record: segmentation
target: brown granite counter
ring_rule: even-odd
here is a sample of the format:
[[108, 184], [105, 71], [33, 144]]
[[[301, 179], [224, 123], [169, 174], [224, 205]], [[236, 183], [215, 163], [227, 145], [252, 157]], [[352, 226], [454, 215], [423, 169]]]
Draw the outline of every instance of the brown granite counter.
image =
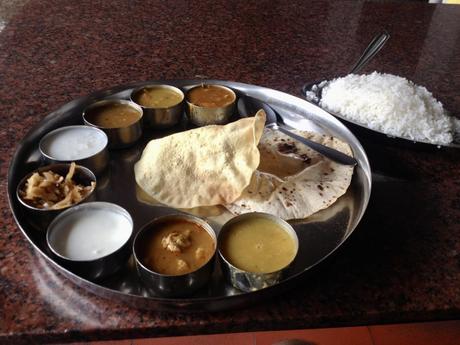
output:
[[412, 147], [398, 147], [360, 135], [375, 172], [373, 190], [368, 210], [358, 229], [336, 255], [289, 293], [261, 304], [234, 311], [186, 314], [139, 310], [98, 297], [77, 287], [54, 271], [36, 255], [15, 224], [8, 206], [6, 191], [7, 169], [16, 145], [32, 126], [53, 110], [75, 98], [109, 86], [153, 79], [187, 79], [200, 76], [260, 85], [297, 95], [304, 82], [346, 73], [375, 34], [386, 28], [392, 35], [390, 41], [366, 69], [401, 75], [428, 88], [455, 115], [460, 117], [460, 6], [432, 5], [416, 2], [300, 1], [112, 1], [108, 2], [43, 0], [27, 2], [0, 25], [0, 111], [2, 122], [0, 129], [1, 208], [0, 255], [0, 343], [58, 341], [214, 333], [447, 319], [460, 318], [460, 150], [417, 150]]

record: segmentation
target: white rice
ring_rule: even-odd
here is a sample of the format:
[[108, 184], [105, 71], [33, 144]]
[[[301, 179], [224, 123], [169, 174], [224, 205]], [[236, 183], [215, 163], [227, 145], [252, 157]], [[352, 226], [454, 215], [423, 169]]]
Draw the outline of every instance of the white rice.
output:
[[412, 82], [404, 78], [393, 75], [374, 72], [368, 75], [357, 75], [351, 74], [345, 77], [332, 80], [323, 89], [320, 105], [327, 110], [339, 114], [345, 118], [391, 136], [397, 136], [416, 141], [428, 142], [441, 145], [452, 143], [455, 130], [455, 122], [453, 118], [447, 115], [441, 103], [435, 99], [425, 87], [416, 85]]

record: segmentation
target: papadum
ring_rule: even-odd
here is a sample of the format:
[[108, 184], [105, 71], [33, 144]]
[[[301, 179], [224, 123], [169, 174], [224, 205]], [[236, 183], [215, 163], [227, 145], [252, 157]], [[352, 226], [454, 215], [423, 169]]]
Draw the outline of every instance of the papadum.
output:
[[254, 117], [241, 119], [226, 125], [212, 125], [174, 134], [163, 138], [150, 141], [145, 148], [140, 159], [135, 165], [134, 169], [136, 182], [146, 193], [161, 203], [176, 208], [190, 208], [202, 206], [222, 205], [231, 203], [238, 198], [249, 184], [252, 176], [259, 164], [260, 156], [257, 146], [261, 137], [265, 123], [265, 113], [260, 113]]
[[[224, 205], [231, 213], [238, 214], [253, 212], [264, 212], [276, 215], [286, 220], [306, 218], [316, 212], [329, 206], [345, 193], [351, 182], [354, 167], [335, 163], [313, 150], [278, 131], [266, 128], [258, 146], [261, 155], [259, 168], [254, 172], [249, 185], [235, 202]], [[349, 145], [333, 137], [311, 132], [294, 130], [293, 132], [307, 138], [338, 150], [349, 155], [353, 155]]]

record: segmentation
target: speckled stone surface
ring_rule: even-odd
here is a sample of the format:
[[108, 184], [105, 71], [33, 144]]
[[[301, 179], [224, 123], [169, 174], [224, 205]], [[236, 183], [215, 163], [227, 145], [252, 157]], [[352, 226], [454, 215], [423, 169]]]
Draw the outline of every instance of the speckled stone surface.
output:
[[460, 150], [415, 150], [360, 135], [375, 173], [371, 202], [362, 223], [350, 239], [333, 258], [289, 293], [262, 304], [228, 312], [184, 314], [140, 310], [99, 297], [79, 288], [58, 274], [38, 257], [19, 231], [9, 210], [6, 193], [7, 170], [16, 145], [32, 126], [53, 110], [75, 98], [109, 86], [151, 79], [185, 79], [200, 76], [256, 84], [298, 95], [302, 83], [346, 73], [373, 36], [385, 27], [393, 36], [364, 72], [376, 70], [404, 76], [428, 88], [456, 116], [460, 117], [460, 6], [432, 5], [416, 2], [267, 1], [109, 1], [28, 1], [9, 19], [0, 34], [0, 111], [2, 122], [0, 129], [1, 208], [0, 253], [0, 343], [59, 341], [215, 333], [446, 319], [460, 318]]

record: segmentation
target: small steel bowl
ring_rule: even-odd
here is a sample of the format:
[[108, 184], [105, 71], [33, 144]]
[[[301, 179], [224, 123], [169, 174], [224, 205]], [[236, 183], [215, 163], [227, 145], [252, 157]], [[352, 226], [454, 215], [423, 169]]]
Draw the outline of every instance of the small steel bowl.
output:
[[[164, 216], [157, 218], [147, 224], [139, 231], [134, 240], [133, 245], [133, 252], [138, 275], [146, 288], [155, 295], [159, 295], [171, 297], [186, 296], [191, 294], [202, 287], [206, 285], [210, 278], [212, 273], [215, 260], [216, 246], [217, 242], [215, 232], [209, 224], [200, 218], [184, 214], [177, 214]], [[215, 249], [212, 256], [203, 266], [192, 272], [181, 275], [168, 275], [158, 273], [146, 267], [142, 261], [142, 247], [146, 238], [150, 232], [155, 231], [158, 225], [168, 221], [184, 220], [195, 223], [208, 232], [214, 241]]]
[[[213, 84], [207, 84], [203, 85], [198, 85], [193, 87], [187, 91], [186, 96], [186, 112], [189, 119], [192, 123], [198, 126], [202, 126], [214, 124], [226, 124], [230, 119], [234, 112], [236, 101], [236, 95], [234, 91], [227, 87], [219, 85]], [[225, 106], [217, 107], [209, 107], [199, 106], [190, 102], [189, 96], [191, 91], [202, 87], [214, 87], [223, 89], [229, 92], [233, 95], [233, 101]]]
[[[92, 280], [99, 280], [115, 273], [125, 265], [131, 254], [130, 240], [133, 232], [133, 221], [129, 213], [123, 208], [115, 204], [106, 202], [91, 202], [82, 204], [67, 210], [55, 218], [48, 227], [46, 235], [46, 239], [48, 247], [57, 262], [74, 273], [84, 278]], [[66, 231], [70, 231], [68, 223], [76, 225], [74, 217], [83, 217], [87, 223], [91, 211], [101, 211], [112, 212], [126, 219], [129, 227], [118, 248], [100, 257], [84, 259], [82, 258], [71, 258], [65, 254], [62, 246], [63, 234], [59, 236], [59, 232]], [[104, 241], [93, 241], [92, 244], [102, 244]], [[108, 229], [113, 229], [101, 223], [101, 227]], [[78, 237], [71, 237], [75, 240]], [[81, 241], [81, 237], [77, 240]]]
[[[42, 155], [49, 164], [60, 163], [68, 163], [75, 162], [76, 164], [84, 166], [94, 172], [94, 174], [99, 175], [103, 173], [107, 166], [109, 161], [108, 144], [108, 137], [103, 131], [95, 127], [89, 126], [68, 126], [59, 128], [48, 133], [39, 141], [39, 150]], [[78, 133], [79, 131], [83, 133], [85, 130], [95, 136], [99, 136], [101, 142], [99, 147], [91, 153], [77, 153], [72, 157], [64, 157], [52, 152], [51, 147], [52, 141], [57, 140], [58, 145], [67, 144], [72, 146], [81, 145], [86, 145], [90, 144], [90, 138]]]
[[[49, 223], [59, 214], [66, 210], [79, 204], [93, 200], [96, 198], [96, 188], [94, 187], [92, 191], [84, 198], [80, 202], [58, 209], [47, 209], [34, 206], [22, 198], [21, 194], [25, 189], [26, 181], [36, 172], [42, 173], [50, 170], [64, 177], [66, 176], [70, 168], [70, 164], [62, 163], [57, 164], [53, 164], [41, 167], [26, 175], [19, 183], [16, 189], [16, 194], [19, 201], [25, 208], [25, 212], [36, 222], [36, 227], [44, 231]], [[92, 182], [96, 183], [96, 178], [92, 171], [85, 167], [77, 165], [73, 179], [76, 183], [86, 186], [90, 186]]]
[[[298, 242], [298, 238], [292, 226], [280, 218], [270, 214], [257, 212], [253, 212], [240, 215], [235, 217], [226, 223], [225, 223], [220, 232], [218, 238], [218, 251], [220, 259], [222, 271], [225, 278], [232, 286], [243, 291], [248, 292], [262, 289], [274, 285], [281, 281], [283, 274], [294, 260], [297, 254], [299, 245]], [[227, 233], [235, 223], [255, 217], [261, 217], [266, 218], [278, 224], [291, 236], [294, 241], [295, 249], [296, 254], [292, 260], [284, 267], [276, 271], [264, 273], [249, 272], [236, 267], [226, 259], [224, 254], [222, 251], [223, 242]]]
[[[84, 110], [82, 116], [85, 124], [91, 126], [98, 128], [104, 131], [108, 137], [109, 147], [110, 149], [124, 148], [133, 145], [142, 135], [142, 126], [143, 112], [140, 106], [133, 102], [125, 100], [103, 100], [92, 104]], [[129, 106], [139, 113], [139, 119], [135, 122], [127, 126], [115, 127], [104, 127], [94, 123], [94, 117], [98, 111], [105, 107], [112, 105], [117, 105], [120, 104], [124, 104]]]
[[[183, 114], [183, 106], [184, 94], [180, 89], [169, 85], [148, 85], [134, 90], [131, 94], [130, 99], [141, 107], [143, 111], [144, 125], [151, 128], [166, 128], [171, 127], [179, 123]], [[168, 89], [176, 93], [181, 96], [181, 100], [177, 104], [167, 107], [151, 107], [145, 106], [139, 103], [139, 95], [146, 90], [153, 90], [155, 89]]]

